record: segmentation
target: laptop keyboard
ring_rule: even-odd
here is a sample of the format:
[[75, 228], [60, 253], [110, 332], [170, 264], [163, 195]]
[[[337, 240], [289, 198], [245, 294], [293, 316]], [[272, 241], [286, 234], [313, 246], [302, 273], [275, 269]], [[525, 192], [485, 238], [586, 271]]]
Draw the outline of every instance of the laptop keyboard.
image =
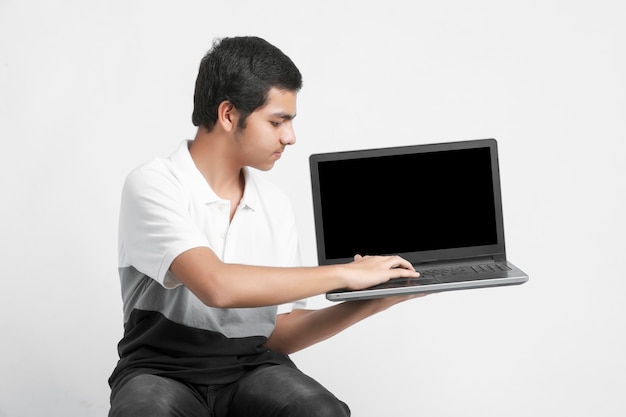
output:
[[440, 278], [457, 275], [480, 274], [487, 272], [498, 272], [496, 273], [507, 271], [512, 269], [505, 263], [489, 263], [485, 264], [482, 264], [467, 266], [452, 267], [444, 268], [422, 269], [418, 267], [417, 269], [422, 278]]
[[384, 289], [402, 286], [425, 285], [439, 283], [446, 283], [496, 278], [505, 271], [511, 270], [506, 263], [488, 263], [484, 264], [477, 264], [469, 266], [465, 266], [441, 268], [421, 268], [416, 265], [416, 270], [421, 273], [419, 278], [394, 278], [384, 283], [371, 287], [371, 289]]

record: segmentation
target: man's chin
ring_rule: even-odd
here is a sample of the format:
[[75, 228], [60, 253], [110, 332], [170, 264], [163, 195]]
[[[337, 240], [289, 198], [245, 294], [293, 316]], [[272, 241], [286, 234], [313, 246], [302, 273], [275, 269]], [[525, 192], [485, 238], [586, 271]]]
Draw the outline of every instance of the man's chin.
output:
[[271, 170], [274, 167], [275, 163], [270, 163], [272, 164], [267, 164], [255, 166], [252, 167], [260, 171], [267, 171]]

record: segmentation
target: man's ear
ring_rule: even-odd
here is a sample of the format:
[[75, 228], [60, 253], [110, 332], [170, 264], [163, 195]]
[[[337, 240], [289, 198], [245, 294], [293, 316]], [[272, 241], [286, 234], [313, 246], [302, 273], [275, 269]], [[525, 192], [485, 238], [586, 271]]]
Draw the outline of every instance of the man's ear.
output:
[[217, 110], [217, 123], [219, 123], [225, 131], [233, 131], [237, 126], [240, 115], [238, 111], [233, 104], [229, 101], [225, 100], [220, 103]]

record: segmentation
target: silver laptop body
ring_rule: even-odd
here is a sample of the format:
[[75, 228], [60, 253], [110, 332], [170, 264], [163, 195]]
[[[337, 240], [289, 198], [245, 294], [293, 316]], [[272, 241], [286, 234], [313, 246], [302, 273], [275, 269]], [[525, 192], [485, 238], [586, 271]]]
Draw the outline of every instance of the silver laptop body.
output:
[[523, 284], [529, 277], [506, 258], [497, 145], [496, 139], [476, 140], [314, 154], [309, 157], [311, 175], [318, 262], [323, 265], [351, 262], [355, 254], [380, 255], [397, 254], [410, 261], [421, 274], [419, 279], [393, 279], [381, 285], [358, 291], [337, 289], [326, 294], [327, 299], [334, 301], [355, 300], [397, 295]]

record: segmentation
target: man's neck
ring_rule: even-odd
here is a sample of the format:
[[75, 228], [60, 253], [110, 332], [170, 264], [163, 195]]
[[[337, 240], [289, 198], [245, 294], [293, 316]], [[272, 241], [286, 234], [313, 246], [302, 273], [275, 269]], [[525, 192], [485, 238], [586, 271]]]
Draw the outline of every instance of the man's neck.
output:
[[242, 197], [245, 184], [243, 172], [243, 167], [238, 162], [233, 152], [231, 138], [218, 132], [207, 132], [203, 127], [199, 127], [195, 139], [190, 143], [190, 154], [196, 166], [214, 192], [220, 197], [231, 201], [231, 205], [236, 207]]

